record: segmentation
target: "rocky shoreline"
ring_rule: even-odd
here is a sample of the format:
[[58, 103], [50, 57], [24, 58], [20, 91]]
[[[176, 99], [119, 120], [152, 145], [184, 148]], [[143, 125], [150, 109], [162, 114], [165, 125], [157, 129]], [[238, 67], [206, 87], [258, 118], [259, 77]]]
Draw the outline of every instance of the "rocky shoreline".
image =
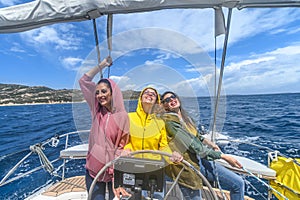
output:
[[[49, 88], [44, 86], [29, 86], [13, 84], [0, 84], [0, 106], [26, 105], [47, 104], [55, 104], [84, 102], [83, 96], [80, 90], [76, 89], [57, 89], [59, 90]], [[137, 99], [139, 95], [139, 91], [134, 91], [128, 90], [130, 91], [124, 91], [123, 94], [124, 99]]]
[[84, 101], [83, 100], [82, 94], [80, 90], [66, 89], [61, 89], [57, 90], [42, 86], [33, 86], [33, 87], [21, 85], [11, 84], [0, 84], [0, 105], [10, 105], [29, 104], [52, 103], [76, 102]]

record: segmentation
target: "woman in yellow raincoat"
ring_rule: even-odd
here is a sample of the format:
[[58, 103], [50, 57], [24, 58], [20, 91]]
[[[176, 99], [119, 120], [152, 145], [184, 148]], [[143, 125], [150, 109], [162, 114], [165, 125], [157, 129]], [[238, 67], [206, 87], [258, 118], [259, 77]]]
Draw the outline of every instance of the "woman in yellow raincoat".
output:
[[[136, 112], [129, 113], [130, 125], [130, 134], [129, 141], [124, 149], [128, 151], [151, 150], [158, 150], [163, 151], [168, 153], [172, 153], [172, 157], [170, 159], [171, 162], [180, 162], [183, 158], [180, 154], [176, 152], [172, 152], [168, 145], [166, 129], [165, 128], [165, 124], [163, 120], [157, 117], [155, 113], [153, 112], [156, 106], [160, 104], [160, 98], [157, 90], [151, 87], [145, 87], [141, 92], [138, 101]], [[162, 160], [161, 156], [156, 154], [142, 154], [140, 157], [148, 159]], [[161, 193], [157, 197], [161, 199]]]

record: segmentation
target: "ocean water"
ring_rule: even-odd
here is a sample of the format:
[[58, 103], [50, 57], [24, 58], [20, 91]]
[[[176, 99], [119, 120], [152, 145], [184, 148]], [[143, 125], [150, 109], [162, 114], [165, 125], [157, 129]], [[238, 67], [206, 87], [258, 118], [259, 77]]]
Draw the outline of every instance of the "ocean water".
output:
[[[241, 142], [252, 143], [276, 150], [290, 157], [300, 157], [300, 93], [294, 94], [251, 95], [239, 96], [227, 96], [220, 115], [224, 118], [217, 123], [219, 129], [233, 140], [239, 141], [236, 143], [231, 143], [223, 148], [224, 152], [238, 155], [242, 155], [260, 162], [267, 165], [267, 151]], [[52, 104], [50, 105], [3, 106], [0, 106], [0, 180], [21, 159], [30, 152], [29, 146], [35, 144], [45, 141], [51, 137], [76, 130], [76, 128], [85, 129], [89, 129], [89, 114], [87, 110], [86, 104]], [[50, 182], [53, 178], [58, 180], [60, 175], [54, 176], [42, 169], [31, 174], [0, 187], [0, 193], [1, 199], [23, 199], [44, 185]], [[197, 99], [187, 98], [183, 100], [184, 105], [189, 113], [192, 115], [197, 123], [209, 128], [212, 121], [212, 115], [211, 102], [210, 98], [201, 97]], [[258, 191], [252, 189], [248, 183], [246, 189], [247, 195], [257, 199], [265, 199], [258, 193], [262, 193], [266, 198], [267, 192], [267, 188], [251, 177], [245, 177], [246, 181], [259, 188]], [[12, 176], [19, 175], [40, 165], [39, 157], [33, 154], [21, 165]], [[66, 170], [69, 176], [77, 174], [84, 175], [84, 160], [77, 162], [69, 161]], [[64, 148], [64, 142], [62, 139], [55, 149], [47, 145], [44, 151], [50, 160], [55, 159], [57, 155], [56, 150]], [[128, 111], [134, 111], [136, 105], [136, 101], [127, 101], [125, 104]], [[56, 171], [60, 174], [60, 163], [54, 163], [54, 167], [59, 169]], [[82, 137], [78, 137], [76, 141], [86, 140]]]

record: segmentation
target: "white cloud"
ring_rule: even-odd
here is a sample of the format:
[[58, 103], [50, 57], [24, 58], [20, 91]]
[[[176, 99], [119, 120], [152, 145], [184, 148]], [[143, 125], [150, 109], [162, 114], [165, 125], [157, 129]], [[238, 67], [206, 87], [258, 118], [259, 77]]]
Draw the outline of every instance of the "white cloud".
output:
[[246, 67], [250, 65], [257, 65], [263, 62], [267, 62], [275, 59], [277, 58], [269, 56], [267, 57], [262, 57], [254, 59], [250, 59], [244, 60], [240, 62], [236, 63], [231, 63], [226, 67], [226, 71], [230, 73], [231, 72], [233, 72], [239, 70], [243, 67]]
[[289, 30], [288, 31], [287, 33], [290, 34], [295, 34], [300, 32], [300, 27], [293, 27]]
[[63, 65], [66, 69], [73, 70], [77, 71], [81, 65], [83, 61], [84, 60], [80, 58], [70, 57], [65, 57], [67, 58], [62, 58], [60, 59]]
[[[117, 15], [114, 19], [114, 29], [116, 33], [126, 30], [149, 27], [161, 28], [166, 29], [180, 33], [197, 41], [202, 41], [201, 45], [205, 47], [209, 45], [210, 46], [210, 42], [213, 37], [212, 35], [213, 31], [212, 25], [213, 23], [213, 13], [210, 9], [194, 10], [189, 9], [183, 10], [173, 9], [175, 10], [152, 11], [154, 12], [121, 15]], [[169, 45], [177, 46], [178, 49], [186, 49], [184, 43], [179, 43], [172, 39], [172, 35], [170, 40], [168, 41], [164, 40], [163, 43], [169, 42]], [[149, 35], [148, 38], [155, 37], [159, 37], [159, 32], [155, 35]], [[135, 38], [130, 41], [134, 42]], [[211, 18], [211, 21], [206, 19]], [[203, 21], [200, 19], [205, 19]]]
[[[213, 50], [214, 46], [214, 13], [212, 9], [205, 9], [197, 10], [191, 9], [181, 10], [176, 9], [172, 10], [155, 11], [146, 13], [140, 13], [121, 15], [117, 15], [114, 19], [114, 28], [115, 34], [124, 31], [139, 28], [150, 27], [163, 28], [179, 32], [192, 39], [206, 50]], [[234, 43], [249, 37], [252, 37], [258, 34], [273, 31], [278, 33], [290, 30], [282, 28], [283, 25], [286, 28], [288, 24], [299, 19], [300, 18], [300, 14], [296, 8], [282, 8], [278, 9], [256, 9], [234, 10], [232, 18], [230, 33], [230, 45], [233, 45]], [[178, 48], [185, 48], [184, 43], [177, 43], [169, 38], [173, 46], [178, 46]], [[136, 42], [137, 37], [132, 37], [129, 42]], [[223, 43], [218, 41], [218, 48], [220, 48]], [[227, 9], [223, 9], [226, 17], [227, 15]], [[160, 36], [157, 33], [155, 37]]]
[[11, 47], [10, 51], [15, 52], [23, 53], [26, 51], [16, 46], [12, 46], [14, 47]]
[[21, 33], [21, 37], [30, 44], [34, 45], [36, 48], [45, 47], [49, 49], [53, 48], [57, 50], [76, 50], [80, 48], [80, 44], [82, 39], [79, 37], [77, 37], [73, 30], [74, 26], [70, 24], [58, 24], [60, 25], [47, 26], [32, 30]]
[[[134, 29], [127, 31], [125, 31], [119, 34], [115, 34], [113, 38], [113, 50], [119, 53], [122, 53], [139, 49], [154, 48], [159, 49], [162, 51], [168, 51], [175, 52], [179, 55], [190, 53], [195, 53], [203, 51], [195, 42], [178, 32], [167, 29], [157, 28], [145, 28], [141, 29]], [[106, 45], [106, 41], [104, 41], [102, 45]], [[130, 41], [129, 38], [133, 38]]]
[[165, 60], [168, 60], [172, 58], [175, 58], [175, 56], [173, 56], [173, 54], [166, 52], [162, 52], [158, 55], [157, 55], [155, 60], [148, 60], [144, 63], [147, 65], [159, 64], [163, 64]]
[[300, 65], [300, 45], [295, 45], [276, 49], [274, 51], [261, 54], [254, 55], [249, 59], [243, 60], [237, 63], [232, 63], [225, 68], [224, 77], [224, 84], [228, 93], [236, 93], [240, 94], [255, 93], [263, 93], [267, 92], [271, 93], [290, 92], [294, 90], [300, 83], [300, 73], [299, 69]]
[[269, 54], [274, 55], [300, 55], [300, 45], [298, 46], [290, 46], [282, 48], [279, 48], [274, 51], [270, 52], [269, 53]]
[[121, 89], [123, 91], [130, 90], [134, 90], [138, 87], [137, 86], [134, 82], [134, 80], [132, 80], [132, 77], [124, 76], [110, 76], [110, 78], [116, 82]]
[[19, 43], [14, 42], [12, 45], [13, 45], [10, 49], [10, 51], [15, 52], [22, 53], [26, 52]]
[[293, 8], [280, 8], [278, 9], [247, 9], [240, 11], [234, 10], [232, 20], [232, 27], [230, 33], [230, 43], [232, 44], [238, 41], [246, 38], [253, 37], [258, 34], [263, 33], [268, 33], [266, 32], [273, 33], [277, 33], [284, 32], [284, 30], [289, 31], [281, 27], [288, 27], [289, 23], [291, 23], [300, 19], [300, 14], [297, 9]]
[[116, 83], [121, 81], [125, 82], [129, 80], [129, 78], [125, 76], [110, 76], [110, 78], [116, 82]]

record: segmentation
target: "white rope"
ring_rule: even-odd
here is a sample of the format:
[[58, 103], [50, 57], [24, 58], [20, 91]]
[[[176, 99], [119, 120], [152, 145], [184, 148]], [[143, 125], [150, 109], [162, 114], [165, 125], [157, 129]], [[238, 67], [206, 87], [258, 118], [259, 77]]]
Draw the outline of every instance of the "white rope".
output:
[[41, 164], [45, 170], [49, 172], [51, 175], [54, 169], [53, 165], [51, 163], [45, 155], [43, 151], [42, 150], [42, 146], [39, 144], [31, 146], [30, 145], [30, 150], [33, 152], [38, 154]]

